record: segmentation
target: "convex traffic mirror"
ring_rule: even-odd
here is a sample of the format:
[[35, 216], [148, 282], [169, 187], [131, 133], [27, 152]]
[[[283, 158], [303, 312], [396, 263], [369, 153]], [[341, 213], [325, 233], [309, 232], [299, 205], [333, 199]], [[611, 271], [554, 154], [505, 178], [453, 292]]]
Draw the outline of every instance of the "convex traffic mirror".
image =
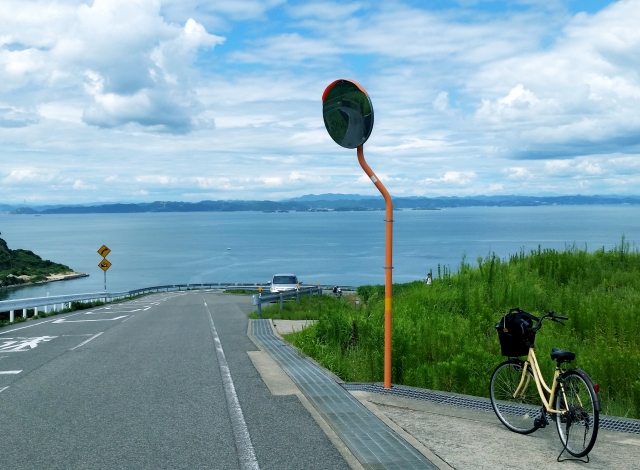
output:
[[323, 116], [326, 129], [333, 140], [339, 145], [346, 148], [353, 149], [363, 145], [369, 137], [373, 128], [374, 116], [371, 100], [365, 90], [356, 82], [344, 79], [339, 79], [330, 84], [326, 89], [323, 95]]

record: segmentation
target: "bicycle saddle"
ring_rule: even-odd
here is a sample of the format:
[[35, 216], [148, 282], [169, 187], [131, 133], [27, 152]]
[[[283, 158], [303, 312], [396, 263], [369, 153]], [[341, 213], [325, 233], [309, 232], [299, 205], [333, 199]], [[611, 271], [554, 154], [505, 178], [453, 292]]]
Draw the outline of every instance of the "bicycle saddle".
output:
[[575, 357], [575, 353], [570, 351], [564, 351], [556, 348], [552, 348], [551, 359], [558, 361], [558, 363], [574, 361]]

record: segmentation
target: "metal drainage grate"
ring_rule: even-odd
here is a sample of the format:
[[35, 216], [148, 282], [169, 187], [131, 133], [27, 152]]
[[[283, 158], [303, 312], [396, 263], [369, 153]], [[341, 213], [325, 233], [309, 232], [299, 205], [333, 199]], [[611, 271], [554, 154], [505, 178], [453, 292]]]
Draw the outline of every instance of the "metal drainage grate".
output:
[[252, 320], [251, 329], [252, 335], [272, 357], [287, 373], [306, 397], [340, 437], [364, 467], [368, 470], [397, 469], [397, 470], [426, 469], [437, 470], [436, 466], [387, 426], [323, 371], [274, 334], [269, 320]]
[[[455, 406], [483, 411], [494, 412], [489, 399], [484, 398], [455, 395], [444, 392], [420, 389], [399, 385], [395, 385], [390, 389], [385, 389], [382, 383], [346, 383], [342, 386], [349, 391], [363, 391], [406, 398], [410, 398], [428, 401], [435, 403]], [[600, 416], [599, 425], [600, 429], [604, 429], [622, 432], [640, 434], [640, 420], [636, 420], [604, 416]]]

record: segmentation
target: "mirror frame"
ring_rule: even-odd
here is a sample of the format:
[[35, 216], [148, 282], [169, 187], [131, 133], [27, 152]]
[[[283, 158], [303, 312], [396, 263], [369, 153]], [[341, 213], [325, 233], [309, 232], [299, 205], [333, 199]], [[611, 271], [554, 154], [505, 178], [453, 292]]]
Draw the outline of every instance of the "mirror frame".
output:
[[[354, 80], [348, 79], [337, 79], [328, 85], [322, 96], [323, 110], [323, 121], [325, 125], [325, 128], [331, 137], [336, 143], [344, 148], [354, 149], [364, 144], [370, 136], [374, 125], [374, 111], [370, 97], [366, 90], [359, 83]], [[355, 146], [346, 146], [335, 140], [329, 131], [325, 118], [324, 107], [329, 94], [336, 85], [343, 82], [347, 82], [357, 87], [364, 95], [367, 99], [371, 110], [371, 124], [367, 134], [363, 136], [362, 142]]]

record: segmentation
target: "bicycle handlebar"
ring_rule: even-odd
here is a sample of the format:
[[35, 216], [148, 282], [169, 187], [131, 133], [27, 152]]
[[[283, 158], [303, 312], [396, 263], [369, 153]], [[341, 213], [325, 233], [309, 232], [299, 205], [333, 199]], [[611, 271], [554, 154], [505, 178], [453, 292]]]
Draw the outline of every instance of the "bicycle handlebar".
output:
[[559, 320], [566, 320], [570, 319], [566, 316], [564, 316], [556, 315], [554, 311], [550, 310], [549, 312], [541, 317], [539, 318], [537, 326], [533, 329], [537, 332], [541, 327], [543, 319], [549, 318], [553, 321], [559, 323], [564, 326], [566, 325]]

